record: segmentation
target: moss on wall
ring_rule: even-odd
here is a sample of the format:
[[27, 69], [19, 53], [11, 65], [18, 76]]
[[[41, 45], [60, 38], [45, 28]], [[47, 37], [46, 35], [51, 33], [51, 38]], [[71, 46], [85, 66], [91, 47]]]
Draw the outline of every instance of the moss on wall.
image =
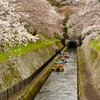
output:
[[7, 74], [4, 74], [3, 81], [5, 84], [6, 82], [6, 86], [11, 87], [12, 86], [12, 82], [13, 80], [11, 76], [12, 75]]
[[59, 40], [58, 42], [52, 43], [48, 45], [41, 48], [35, 49], [37, 50], [31, 51], [26, 53], [15, 57], [11, 59], [7, 60], [3, 62], [0, 62], [0, 91], [3, 91], [12, 86], [18, 83], [18, 82], [23, 80], [27, 78], [28, 77], [38, 69], [47, 61], [55, 54], [56, 49], [61, 49], [63, 46], [61, 42]]
[[20, 99], [23, 100], [33, 100], [34, 99], [36, 95], [39, 91], [43, 85], [44, 83], [45, 82], [52, 71], [51, 67], [46, 67], [36, 78], [36, 80], [34, 80], [34, 83], [24, 96]]
[[[89, 44], [87, 45], [86, 45], [82, 47], [84, 51], [86, 58], [88, 66], [88, 68], [89, 70], [94, 83], [94, 85], [98, 91], [99, 87], [100, 89], [100, 51], [98, 49], [94, 48], [94, 45], [93, 47], [91, 43], [91, 45]], [[85, 48], [85, 49], [84, 50], [84, 48]]]
[[84, 70], [84, 66], [82, 66], [84, 62], [83, 61], [80, 56], [80, 54], [81, 50], [80, 52], [78, 47], [77, 53], [78, 57], [78, 62], [77, 60], [78, 64], [77, 62], [78, 66], [77, 64], [78, 68], [78, 99], [81, 100], [85, 100], [84, 86], [84, 85], [86, 81], [85, 75], [82, 73]]
[[[39, 73], [33, 81], [20, 91], [15, 95], [12, 97], [8, 99], [10, 100], [33, 100], [34, 99], [36, 95], [39, 91], [49, 76], [51, 74], [52, 70], [52, 66], [54, 63], [59, 57], [59, 55], [57, 56], [49, 63], [47, 67], [42, 70], [41, 73]], [[68, 48], [66, 47], [61, 51], [63, 52]]]
[[92, 65], [98, 57], [98, 52], [94, 51], [96, 50], [90, 49], [90, 54], [92, 55], [90, 55], [92, 58], [91, 57]]

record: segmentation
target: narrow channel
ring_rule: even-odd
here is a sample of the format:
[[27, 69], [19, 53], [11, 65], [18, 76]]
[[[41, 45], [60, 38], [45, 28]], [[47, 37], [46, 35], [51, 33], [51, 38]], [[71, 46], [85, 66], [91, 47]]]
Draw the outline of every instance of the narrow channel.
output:
[[34, 100], [77, 100], [77, 58], [76, 49], [72, 48], [68, 49], [67, 50], [66, 52], [67, 52], [69, 56], [68, 61], [65, 65], [64, 72], [52, 72], [52, 73], [41, 89], [40, 92], [39, 92]]

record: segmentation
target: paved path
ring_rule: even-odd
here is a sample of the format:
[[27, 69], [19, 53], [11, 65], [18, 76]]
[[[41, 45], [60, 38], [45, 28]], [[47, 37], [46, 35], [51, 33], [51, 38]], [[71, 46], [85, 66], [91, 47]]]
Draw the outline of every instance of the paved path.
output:
[[[82, 91], [84, 91], [83, 93], [84, 93], [86, 100], [100, 100], [100, 92], [95, 88], [89, 70], [87, 69], [87, 65], [84, 58], [84, 59], [83, 52], [81, 48], [78, 48], [78, 52], [79, 52], [79, 57], [81, 61], [80, 66], [81, 66], [81, 68], [83, 68], [83, 69], [79, 69], [79, 73], [80, 73], [80, 75], [84, 75], [85, 77], [83, 79], [81, 79], [81, 81], [82, 83], [80, 83], [82, 86], [83, 89]], [[81, 99], [81, 100], [84, 100], [84, 99]], [[79, 91], [81, 91], [79, 90]], [[83, 83], [84, 83], [84, 84]], [[83, 84], [83, 85], [82, 84]]]

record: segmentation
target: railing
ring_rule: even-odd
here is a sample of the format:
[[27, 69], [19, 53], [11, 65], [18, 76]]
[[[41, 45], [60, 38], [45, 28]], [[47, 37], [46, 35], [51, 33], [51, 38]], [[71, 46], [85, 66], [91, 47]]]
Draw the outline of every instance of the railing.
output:
[[[30, 76], [26, 79], [25, 79], [20, 82], [16, 84], [12, 87], [8, 89], [3, 92], [0, 93], [0, 100], [8, 100], [8, 98], [12, 96], [19, 91], [21, 91], [21, 89], [25, 87], [27, 85], [40, 73], [49, 63], [50, 62], [54, 59], [54, 58], [59, 52], [57, 54], [57, 51], [55, 55], [54, 55], [43, 65], [35, 72]], [[62, 47], [62, 49], [63, 49], [63, 48]]]

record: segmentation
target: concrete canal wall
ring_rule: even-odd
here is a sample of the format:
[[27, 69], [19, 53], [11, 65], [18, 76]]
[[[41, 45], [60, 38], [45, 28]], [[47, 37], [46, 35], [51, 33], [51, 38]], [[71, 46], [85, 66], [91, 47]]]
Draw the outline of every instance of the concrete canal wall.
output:
[[85, 46], [83, 44], [82, 49], [80, 48], [79, 47], [77, 53], [78, 51], [78, 96], [79, 100], [100, 100], [100, 94], [99, 96], [100, 87], [100, 83], [99, 85], [100, 81], [100, 52], [98, 51], [94, 48], [89, 45]]
[[9, 100], [34, 100], [35, 97], [45, 82], [48, 78], [52, 71], [51, 64], [50, 65], [42, 70], [36, 77], [36, 78], [32, 80], [32, 82], [25, 87], [20, 91], [14, 95], [9, 98]]
[[[17, 93], [11, 97], [10, 96], [9, 100], [34, 100], [35, 97], [41, 88], [48, 78], [52, 71], [52, 66], [54, 63], [59, 57], [59, 55], [58, 55], [46, 66], [48, 67], [46, 67], [37, 75], [35, 79], [33, 79], [31, 83], [27, 85], [27, 86]], [[66, 47], [61, 50], [64, 51], [68, 48]]]
[[[87, 47], [85, 47], [85, 49], [83, 49], [84, 50], [85, 56], [86, 57], [87, 65], [88, 65], [88, 69], [91, 72], [89, 74], [92, 77], [94, 84], [97, 89], [100, 89], [100, 52], [96, 50], [96, 49], [89, 45]], [[84, 48], [84, 47], [83, 48]]]
[[17, 83], [27, 78], [28, 77], [37, 70], [47, 61], [56, 53], [56, 51], [55, 53], [56, 49], [61, 49], [63, 46], [61, 42], [59, 41], [55, 43], [53, 43], [51, 44], [46, 46], [30, 52], [28, 52], [25, 54], [23, 54], [19, 56], [13, 58], [0, 63], [0, 92], [1, 92], [11, 87]]

